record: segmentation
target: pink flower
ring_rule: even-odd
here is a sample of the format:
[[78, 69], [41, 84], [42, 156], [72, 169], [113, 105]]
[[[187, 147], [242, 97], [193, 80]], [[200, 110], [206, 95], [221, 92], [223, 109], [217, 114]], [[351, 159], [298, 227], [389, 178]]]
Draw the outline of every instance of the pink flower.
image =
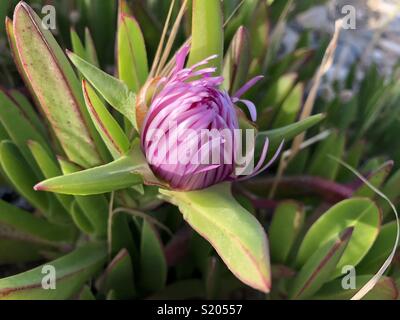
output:
[[[256, 121], [256, 108], [252, 102], [239, 98], [262, 77], [257, 77], [251, 80], [232, 97], [226, 92], [220, 89], [224, 77], [216, 77], [211, 75], [217, 70], [211, 67], [204, 67], [214, 56], [208, 58], [189, 68], [184, 67], [190, 47], [186, 45], [176, 54], [176, 66], [169, 75], [158, 80], [152, 96], [149, 109], [144, 119], [141, 129], [141, 146], [153, 172], [161, 179], [167, 182], [173, 189], [184, 190], [191, 190], [202, 189], [220, 182], [237, 179], [235, 172], [237, 153], [240, 144], [238, 138], [239, 127], [236, 103], [241, 102], [245, 104], [249, 110], [252, 120]], [[262, 168], [268, 148], [268, 139], [264, 147], [260, 161], [249, 176], [253, 176], [266, 169], [278, 155], [280, 148], [269, 163]]]

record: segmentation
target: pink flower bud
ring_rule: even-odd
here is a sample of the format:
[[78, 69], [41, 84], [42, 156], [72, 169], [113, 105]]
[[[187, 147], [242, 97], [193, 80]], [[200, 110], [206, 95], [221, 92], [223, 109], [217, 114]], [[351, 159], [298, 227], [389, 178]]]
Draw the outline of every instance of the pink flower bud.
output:
[[[238, 136], [239, 128], [236, 103], [240, 101], [248, 107], [253, 121], [256, 117], [256, 109], [250, 101], [239, 99], [242, 94], [261, 77], [253, 79], [241, 89], [233, 97], [219, 88], [223, 81], [223, 77], [214, 77], [215, 68], [205, 66], [214, 57], [210, 57], [189, 68], [184, 68], [185, 61], [189, 51], [189, 46], [185, 46], [176, 54], [176, 66], [167, 77], [160, 78], [152, 88], [152, 96], [149, 102], [150, 106], [141, 125], [141, 146], [153, 172], [161, 179], [167, 182], [172, 188], [180, 190], [191, 190], [202, 189], [220, 182], [236, 179], [235, 172], [235, 163], [238, 146]], [[257, 174], [266, 156], [267, 144], [263, 152], [263, 158], [251, 175]]]

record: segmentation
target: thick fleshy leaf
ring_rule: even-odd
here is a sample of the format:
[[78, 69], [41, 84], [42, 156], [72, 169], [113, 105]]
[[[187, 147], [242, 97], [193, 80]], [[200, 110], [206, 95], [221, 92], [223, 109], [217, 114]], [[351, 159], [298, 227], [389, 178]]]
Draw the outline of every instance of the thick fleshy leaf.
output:
[[342, 256], [352, 236], [353, 228], [346, 228], [341, 235], [337, 235], [321, 246], [312, 254], [296, 276], [290, 289], [290, 296], [294, 299], [303, 299], [308, 298], [320, 289], [330, 278], [338, 262]]
[[216, 59], [210, 61], [209, 66], [213, 66], [217, 68], [217, 73], [222, 71], [223, 47], [223, 22], [221, 4], [220, 0], [192, 0], [192, 32], [191, 49], [188, 64], [190, 66], [212, 55], [219, 55]]
[[16, 144], [31, 168], [35, 171], [39, 178], [40, 176], [40, 172], [31, 154], [27, 145], [29, 140], [35, 140], [40, 142], [48, 151], [51, 150], [46, 140], [36, 129], [23, 112], [4, 92], [0, 90], [0, 122], [7, 132], [12, 141]]
[[269, 231], [271, 258], [272, 262], [281, 263], [285, 263], [289, 255], [291, 249], [304, 223], [305, 213], [302, 205], [293, 201], [285, 201], [276, 208]]
[[157, 180], [152, 173], [137, 143], [130, 154], [105, 165], [62, 176], [57, 177], [40, 182], [35, 186], [35, 190], [55, 192], [64, 194], [83, 195], [88, 195], [105, 193], [129, 187], [143, 183], [143, 179], [151, 184], [158, 184]]
[[47, 215], [49, 208], [49, 197], [45, 194], [40, 194], [34, 191], [32, 187], [37, 183], [38, 178], [32, 170], [29, 165], [20, 152], [15, 144], [10, 141], [5, 140], [0, 143], [0, 160], [3, 170], [18, 192], [33, 205]]
[[6, 201], [0, 200], [0, 264], [9, 263], [14, 263], [31, 261], [43, 259], [43, 252], [47, 250], [60, 250], [67, 246], [68, 243], [74, 240], [75, 235], [74, 228], [64, 226], [54, 225], [43, 219], [35, 217], [31, 214], [5, 202]]
[[[387, 177], [390, 173], [393, 167], [393, 161], [388, 161], [381, 166], [373, 172], [372, 172], [368, 178], [368, 181], [374, 186], [379, 189], [382, 184], [383, 184]], [[353, 196], [367, 197], [374, 198], [376, 195], [374, 191], [369, 187], [364, 184], [354, 192]]]
[[257, 59], [258, 63], [262, 64], [266, 55], [269, 42], [269, 37], [270, 29], [268, 13], [267, 3], [264, 1], [258, 1], [257, 5], [253, 14], [252, 19], [250, 23], [250, 37], [251, 49], [253, 56], [253, 58]]
[[[319, 300], [348, 300], [352, 298], [374, 275], [360, 275], [362, 276], [357, 276], [355, 281], [356, 285], [356, 289], [343, 289], [342, 283], [342, 279], [338, 279], [330, 282], [324, 285], [321, 289], [313, 298]], [[399, 294], [398, 289], [395, 282], [392, 278], [383, 276], [377, 283], [371, 291], [366, 294], [363, 298], [363, 300], [396, 300], [399, 298]]]
[[32, 170], [30, 165], [24, 158], [14, 143], [8, 140], [5, 140], [0, 143], [0, 162], [7, 177], [19, 193], [24, 197], [33, 205], [40, 210], [42, 214], [52, 221], [59, 223], [69, 223], [70, 221], [67, 211], [65, 210], [53, 195], [39, 194], [33, 190], [33, 186], [38, 182], [37, 174]]
[[79, 248], [63, 257], [51, 262], [47, 264], [55, 268], [56, 284], [56, 288], [51, 290], [47, 290], [43, 288], [42, 284], [47, 274], [52, 271], [46, 269], [44, 265], [23, 273], [0, 280], [0, 299], [21, 300], [55, 300], [71, 298], [75, 294], [82, 288], [83, 284], [96, 274], [101, 268], [107, 257], [106, 247], [102, 244], [89, 244]]
[[251, 56], [249, 41], [250, 43], [248, 31], [245, 27], [240, 27], [236, 33], [225, 56], [223, 71], [224, 81], [224, 89], [233, 94], [241, 87], [245, 84], [250, 66], [250, 54]]
[[278, 128], [287, 125], [289, 125], [294, 122], [299, 112], [302, 105], [303, 93], [303, 84], [299, 83], [291, 91], [288, 96], [283, 102], [278, 111], [278, 113], [273, 123], [272, 128]]
[[29, 101], [25, 95], [16, 90], [10, 90], [8, 93], [12, 99], [19, 108], [36, 129], [41, 133], [43, 137], [48, 138], [48, 132], [43, 122], [44, 122], [42, 118], [40, 118], [37, 112]]
[[69, 58], [83, 75], [103, 97], [108, 103], [127, 118], [132, 124], [136, 126], [135, 106], [136, 100], [135, 94], [131, 91], [128, 88], [124, 83], [99, 69], [95, 66], [87, 62], [74, 53], [68, 52]]
[[117, 48], [117, 53], [118, 73], [119, 79], [123, 81], [128, 87], [132, 91], [137, 93], [145, 82], [148, 75], [148, 65], [146, 49], [143, 36], [138, 23], [134, 18], [121, 12], [118, 19]]
[[345, 228], [354, 227], [353, 235], [345, 252], [336, 267], [336, 269], [332, 276], [334, 278], [341, 275], [342, 267], [348, 265], [356, 266], [367, 253], [375, 241], [378, 234], [381, 221], [381, 214], [379, 209], [374, 202], [365, 198], [354, 198], [340, 202], [322, 215], [311, 227], [304, 238], [298, 252], [296, 264], [298, 266], [304, 265], [314, 252], [319, 248], [342, 232]]
[[90, 115], [95, 126], [113, 157], [117, 159], [129, 151], [129, 141], [125, 134], [117, 122], [104, 105], [93, 89], [84, 79], [82, 85], [85, 101]]
[[127, 250], [123, 249], [118, 253], [110, 263], [105, 271], [97, 281], [96, 286], [100, 292], [107, 293], [111, 290], [113, 290], [117, 299], [121, 300], [128, 299], [132, 299], [136, 294], [133, 271], [132, 263], [129, 255]]
[[86, 14], [89, 26], [93, 33], [94, 40], [98, 49], [99, 57], [101, 61], [105, 61], [112, 62], [112, 56], [114, 52], [113, 48], [110, 44], [111, 38], [113, 41], [116, 30], [116, 21], [117, 1], [86, 0], [82, 2], [84, 7], [83, 9]]
[[228, 267], [241, 281], [254, 288], [264, 292], [269, 292], [270, 288], [270, 267], [267, 237], [263, 228], [254, 217], [237, 203], [231, 194], [229, 182], [198, 191], [184, 192], [160, 190], [161, 193], [166, 196], [167, 200], [178, 206], [187, 222], [200, 234], [209, 241]]
[[140, 250], [140, 284], [143, 290], [147, 292], [156, 292], [164, 288], [166, 283], [167, 271], [167, 266], [162, 243], [154, 227], [144, 220], [142, 227]]
[[73, 50], [77, 55], [83, 59], [88, 60], [87, 53], [85, 48], [79, 36], [75, 30], [73, 29], [71, 29], [71, 42]]
[[271, 150], [277, 149], [280, 143], [284, 140], [288, 142], [294, 138], [301, 133], [316, 125], [324, 119], [324, 114], [316, 114], [318, 115], [311, 116], [303, 120], [289, 125], [281, 128], [265, 131], [259, 132], [257, 136], [256, 145], [256, 154], [260, 154], [265, 142], [265, 139], [268, 138], [270, 142], [269, 141]]
[[[108, 202], [105, 196], [101, 195], [79, 196], [75, 196], [76, 202], [76, 206], [79, 206], [80, 210], [75, 207], [73, 207], [75, 214], [75, 218], [82, 220], [87, 220], [86, 225], [91, 226], [86, 229], [88, 233], [92, 233], [96, 236], [100, 238], [105, 237], [107, 232], [108, 213], [109, 209], [108, 206]], [[69, 174], [77, 172], [81, 170], [78, 166], [63, 159], [59, 158], [58, 160], [61, 165], [63, 175]], [[81, 217], [82, 215], [86, 218]]]
[[[7, 234], [3, 235], [4, 231], [0, 231], [0, 266], [39, 261], [45, 258], [43, 253], [45, 249], [52, 250], [52, 248], [38, 244], [33, 243], [28, 241], [14, 240], [8, 238]], [[4, 228], [0, 224], [0, 229]]]
[[21, 59], [18, 52], [14, 29], [13, 22], [10, 18], [6, 17], [6, 21], [5, 22], [7, 35], [12, 55], [13, 58], [17, 68], [26, 85], [30, 90], [32, 96], [35, 100], [35, 102], [39, 105], [37, 96], [35, 95], [22, 64]]
[[[49, 153], [45, 150], [41, 144], [35, 141], [29, 141], [28, 144], [30, 150], [36, 162], [40, 168], [45, 178], [48, 179], [63, 174], [55, 159], [49, 155]], [[55, 196], [60, 202], [67, 211], [69, 211], [71, 207], [72, 201], [73, 203], [73, 198], [69, 196], [59, 194], [55, 194]]]
[[[347, 152], [345, 159], [345, 162], [351, 166], [355, 168], [358, 168], [364, 153], [366, 145], [364, 141], [358, 141], [358, 142], [348, 149]], [[346, 168], [342, 166], [343, 167], [340, 167], [338, 175], [336, 180], [340, 182], [346, 182], [354, 180], [354, 175], [351, 171]]]
[[96, 66], [99, 66], [99, 62], [96, 48], [91, 34], [88, 28], [85, 28], [85, 49], [86, 53], [87, 61]]
[[79, 205], [76, 200], [71, 204], [70, 211], [69, 209], [72, 218], [75, 224], [83, 233], [87, 234], [91, 234], [95, 231], [93, 226]]
[[94, 295], [88, 285], [85, 285], [79, 293], [76, 298], [79, 300], [96, 300], [95, 296]]
[[[394, 201], [398, 200], [397, 199], [400, 195], [400, 188], [398, 187], [400, 184], [400, 170], [399, 170], [394, 173], [386, 183], [383, 188], [382, 191], [390, 200]], [[383, 213], [384, 217], [392, 210], [389, 205], [386, 201], [380, 200], [379, 203]]]
[[276, 108], [279, 107], [284, 100], [288, 95], [290, 91], [293, 87], [297, 78], [297, 74], [291, 73], [290, 74], [286, 74], [280, 77], [269, 87], [265, 96], [262, 101], [258, 106], [262, 108], [272, 107]]
[[358, 266], [356, 270], [358, 274], [373, 274], [377, 272], [384, 262], [388, 257], [393, 249], [395, 242], [396, 238], [397, 226], [396, 222], [390, 222], [390, 223], [383, 225], [376, 240], [371, 248], [363, 259]]
[[100, 141], [84, 106], [83, 100], [78, 81], [71, 67], [50, 31], [42, 28], [41, 20], [26, 3], [20, 2], [15, 9], [13, 27], [17, 51], [30, 86], [38, 100], [64, 150], [70, 159], [86, 167], [100, 164], [102, 160], [100, 153]]
[[329, 154], [330, 155], [340, 159], [343, 155], [345, 144], [345, 135], [341, 133], [335, 131], [329, 135], [326, 139], [319, 144], [313, 156], [308, 170], [309, 174], [322, 177], [330, 180], [334, 180], [337, 175], [340, 165], [338, 162], [328, 158]]

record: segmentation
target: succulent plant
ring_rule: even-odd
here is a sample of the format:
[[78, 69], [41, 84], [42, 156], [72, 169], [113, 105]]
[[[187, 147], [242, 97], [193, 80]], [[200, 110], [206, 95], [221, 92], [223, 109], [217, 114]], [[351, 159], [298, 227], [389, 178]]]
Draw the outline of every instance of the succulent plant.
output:
[[[171, 1], [155, 0], [141, 1], [81, 0], [65, 10], [63, 1], [56, 2], [59, 27], [55, 35], [43, 27], [40, 16], [26, 3], [11, 4], [0, 13], [13, 9], [13, 19], [6, 18], [6, 30], [13, 59], [27, 90], [7, 87], [0, 90], [0, 161], [3, 180], [30, 204], [25, 209], [0, 200], [0, 265], [23, 265], [9, 276], [0, 279], [0, 299], [135, 299], [246, 298], [299, 299], [351, 299], [373, 278], [394, 251], [398, 226], [391, 215], [392, 205], [400, 200], [400, 171], [390, 174], [400, 159], [396, 137], [399, 125], [398, 69], [390, 79], [383, 79], [373, 65], [359, 84], [356, 79], [357, 63], [345, 83], [334, 83], [334, 99], [306, 99], [314, 108], [314, 115], [305, 112], [304, 99], [311, 96], [331, 46], [324, 42], [319, 49], [311, 49], [306, 31], [294, 50], [282, 56], [279, 52], [284, 26], [294, 13], [321, 1], [305, 1], [308, 5], [287, 1], [254, 0], [242, 1], [196, 0]], [[161, 140], [149, 140], [151, 130], [166, 126], [170, 120], [197, 133], [201, 129], [249, 129], [255, 132], [254, 158], [258, 164], [246, 179], [238, 179], [232, 164], [214, 165], [165, 165], [157, 157], [164, 147], [168, 153], [173, 150]], [[358, 298], [398, 299], [399, 266], [394, 262], [372, 288]], [[342, 288], [343, 277], [348, 266], [356, 268], [356, 287]], [[43, 285], [47, 266], [54, 268], [56, 289], [49, 289]], [[69, 30], [69, 10], [77, 14]], [[195, 151], [199, 153], [203, 146], [196, 139]], [[357, 170], [366, 176], [364, 180], [353, 173]], [[388, 198], [379, 196], [378, 189]]]

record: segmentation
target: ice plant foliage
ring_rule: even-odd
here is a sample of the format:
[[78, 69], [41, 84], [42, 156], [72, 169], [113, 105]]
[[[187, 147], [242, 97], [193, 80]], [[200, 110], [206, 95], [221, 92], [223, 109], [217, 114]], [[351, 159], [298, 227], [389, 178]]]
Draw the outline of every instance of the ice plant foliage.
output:
[[[202, 189], [221, 182], [237, 179], [235, 168], [239, 159], [244, 159], [247, 166], [253, 157], [253, 152], [242, 158], [241, 153], [241, 130], [239, 126], [236, 102], [243, 102], [248, 108], [252, 120], [257, 121], [256, 109], [253, 103], [247, 100], [240, 100], [241, 96], [262, 77], [257, 77], [251, 80], [232, 97], [220, 87], [224, 80], [222, 76], [212, 76], [217, 69], [206, 65], [217, 56], [212, 56], [197, 63], [190, 67], [185, 67], [186, 58], [190, 50], [190, 46], [186, 45], [176, 54], [176, 65], [169, 75], [158, 80], [148, 111], [143, 123], [141, 133], [141, 143], [143, 151], [152, 169], [157, 176], [169, 183], [173, 189], [186, 190]], [[266, 166], [262, 167], [266, 157], [268, 146], [267, 139], [259, 164], [248, 173], [251, 177], [266, 169], [272, 163], [279, 153], [280, 148]], [[254, 140], [250, 140], [250, 150], [254, 152]], [[254, 138], [254, 130], [250, 130], [250, 138]]]

